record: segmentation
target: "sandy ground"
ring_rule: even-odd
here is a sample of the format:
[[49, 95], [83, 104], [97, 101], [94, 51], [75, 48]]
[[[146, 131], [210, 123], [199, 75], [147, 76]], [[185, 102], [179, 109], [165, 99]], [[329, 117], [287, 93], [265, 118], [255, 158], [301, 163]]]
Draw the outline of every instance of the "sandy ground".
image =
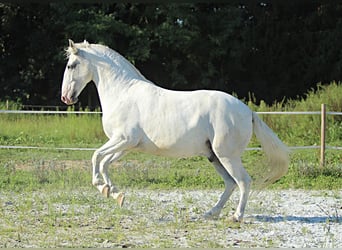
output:
[[[203, 213], [213, 205], [222, 192], [218, 190], [200, 190], [196, 191], [174, 190], [169, 191], [161, 190], [126, 190], [126, 199], [124, 207], [120, 209], [115, 204], [113, 200], [105, 199], [92, 188], [87, 191], [71, 193], [60, 202], [63, 193], [34, 193], [30, 195], [12, 193], [10, 197], [3, 193], [0, 196], [1, 215], [0, 220], [0, 246], [13, 247], [176, 247], [274, 247], [301, 248], [318, 247], [342, 248], [342, 190], [328, 191], [272, 190], [251, 194], [243, 224], [230, 223], [227, 219], [233, 212], [238, 200], [238, 192], [235, 192], [217, 220], [207, 220], [202, 217]], [[29, 199], [30, 207], [26, 208], [21, 204], [27, 204]], [[49, 199], [43, 197], [48, 195]]]
[[[315, 191], [286, 190], [282, 191], [265, 191], [258, 193], [253, 193], [250, 198], [244, 221], [237, 229], [227, 222], [227, 229], [222, 225], [220, 230], [208, 230], [207, 235], [207, 239], [217, 242], [219, 246], [239, 246], [286, 247], [290, 248], [295, 247], [342, 247], [342, 190], [338, 191]], [[215, 191], [202, 192], [204, 191], [178, 192], [173, 191], [171, 192], [151, 192], [136, 194], [145, 200], [147, 195], [154, 202], [159, 205], [150, 211], [151, 221], [154, 218], [160, 218], [161, 211], [168, 210], [169, 204], [178, 204], [180, 209], [188, 212], [191, 221], [203, 220], [201, 215], [198, 211], [198, 206], [210, 208], [221, 192]], [[232, 198], [228, 203], [218, 220], [224, 221], [232, 213], [229, 208], [234, 209], [238, 201], [238, 194], [236, 191]], [[188, 239], [185, 235], [179, 247], [188, 247]], [[161, 220], [176, 220], [175, 215], [171, 213]], [[215, 220], [206, 222], [209, 227], [215, 227]], [[189, 205], [189, 199], [193, 205]]]

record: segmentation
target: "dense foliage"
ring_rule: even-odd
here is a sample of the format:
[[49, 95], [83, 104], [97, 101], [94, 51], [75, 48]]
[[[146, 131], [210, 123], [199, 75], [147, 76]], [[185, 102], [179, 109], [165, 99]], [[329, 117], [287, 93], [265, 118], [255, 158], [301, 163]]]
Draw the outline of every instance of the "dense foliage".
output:
[[[83, 4], [57, 2], [46, 4], [23, 4], [1, 3], [0, 62], [0, 102], [9, 99], [28, 104], [51, 105], [60, 105], [60, 88], [65, 62], [64, 50], [70, 37], [77, 42], [87, 39], [89, 42], [105, 44], [121, 53], [137, 66], [145, 76], [163, 87], [180, 90], [204, 88], [234, 92], [240, 97], [248, 97], [249, 92], [254, 93], [258, 100], [263, 99], [268, 103], [285, 98], [300, 96], [319, 82], [341, 81], [342, 75], [342, 3], [321, 3], [314, 1], [277, 1], [269, 3], [251, 1], [247, 4], [227, 3], [196, 3], [184, 4], [140, 3]], [[82, 105], [97, 106], [97, 95], [93, 86], [89, 86], [81, 97]]]

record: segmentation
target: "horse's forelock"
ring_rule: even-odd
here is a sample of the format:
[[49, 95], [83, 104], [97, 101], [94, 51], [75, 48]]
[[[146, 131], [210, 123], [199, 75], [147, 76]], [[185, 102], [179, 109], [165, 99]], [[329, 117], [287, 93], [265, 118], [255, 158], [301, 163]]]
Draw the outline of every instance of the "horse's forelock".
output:
[[65, 55], [68, 59], [69, 58], [71, 54], [77, 54], [77, 51], [74, 50], [76, 49], [69, 47], [65, 50]]

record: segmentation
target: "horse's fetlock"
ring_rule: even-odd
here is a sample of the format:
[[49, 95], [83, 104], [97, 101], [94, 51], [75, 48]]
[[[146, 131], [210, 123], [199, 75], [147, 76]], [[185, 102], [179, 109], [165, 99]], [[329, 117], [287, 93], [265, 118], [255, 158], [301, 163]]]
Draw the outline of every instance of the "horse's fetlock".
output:
[[217, 219], [219, 217], [221, 210], [221, 209], [212, 208], [210, 211], [207, 212], [202, 216], [206, 219]]
[[114, 187], [116, 186], [111, 186], [110, 189], [110, 193], [118, 193], [119, 192], [118, 188]]
[[240, 223], [242, 222], [243, 218], [243, 217], [244, 216], [235, 214], [231, 216], [230, 215], [229, 219], [231, 222]]
[[92, 184], [95, 186], [103, 185], [103, 181], [100, 179], [95, 178], [92, 180]]

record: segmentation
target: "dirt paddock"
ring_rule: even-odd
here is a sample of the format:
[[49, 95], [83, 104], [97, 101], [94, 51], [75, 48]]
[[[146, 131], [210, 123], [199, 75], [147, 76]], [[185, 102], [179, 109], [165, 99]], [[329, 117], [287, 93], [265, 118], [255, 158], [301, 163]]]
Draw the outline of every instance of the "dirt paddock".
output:
[[126, 200], [123, 208], [118, 208], [113, 200], [103, 198], [93, 189], [82, 190], [50, 193], [35, 192], [28, 194], [0, 193], [1, 216], [0, 221], [0, 247], [160, 247], [308, 247], [324, 247], [335, 248], [342, 247], [342, 190], [332, 191], [315, 191], [293, 190], [264, 191], [252, 194], [249, 201], [244, 221], [240, 224], [232, 223], [227, 220], [238, 200], [238, 192], [235, 192], [217, 220], [204, 220], [201, 215], [214, 204], [221, 193], [219, 190], [202, 190], [196, 191], [174, 190], [126, 190]]

